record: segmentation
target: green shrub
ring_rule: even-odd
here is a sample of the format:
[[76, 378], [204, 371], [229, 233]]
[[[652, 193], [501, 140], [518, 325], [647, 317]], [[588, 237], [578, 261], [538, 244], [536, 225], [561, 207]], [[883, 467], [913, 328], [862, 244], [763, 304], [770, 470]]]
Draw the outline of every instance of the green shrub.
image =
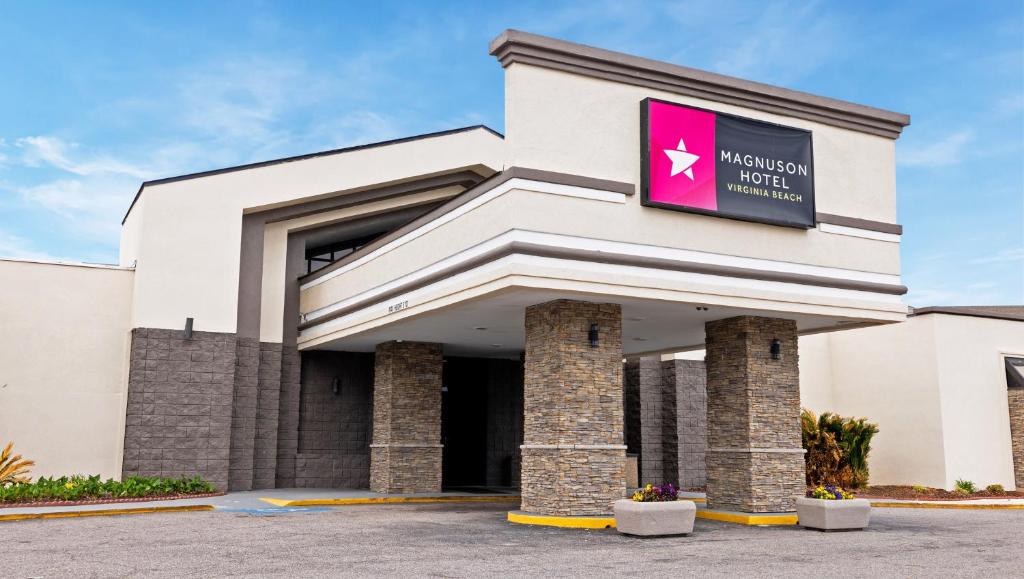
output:
[[977, 492], [977, 487], [972, 481], [963, 479], [958, 479], [955, 483], [955, 492], [963, 494], [972, 494]]
[[75, 475], [56, 478], [40, 477], [36, 482], [16, 484], [0, 488], [0, 502], [53, 501], [65, 501], [120, 498], [132, 498], [186, 494], [195, 494], [216, 492], [216, 488], [208, 482], [199, 477], [185, 478], [129, 477], [122, 481], [112, 479], [102, 480], [99, 475], [87, 476]]
[[801, 413], [801, 424], [802, 444], [805, 451], [806, 481], [809, 486], [827, 484], [855, 488], [865, 486], [869, 480], [868, 459], [872, 437], [879, 432], [877, 425], [870, 423], [864, 418], [846, 418], [827, 411], [816, 417], [812, 411], [804, 408]]
[[991, 484], [986, 487], [986, 491], [992, 494], [998, 494], [1000, 495], [1005, 493], [1004, 487], [1000, 484]]
[[919, 485], [915, 485], [911, 488], [915, 491], [920, 493], [924, 493], [928, 491], [928, 488], [924, 486]]

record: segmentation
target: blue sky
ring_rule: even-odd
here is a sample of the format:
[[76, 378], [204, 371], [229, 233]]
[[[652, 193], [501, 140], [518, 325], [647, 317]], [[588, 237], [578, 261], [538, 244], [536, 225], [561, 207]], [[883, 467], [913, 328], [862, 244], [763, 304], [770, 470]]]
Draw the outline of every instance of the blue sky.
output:
[[906, 228], [901, 251], [909, 305], [1024, 303], [1024, 11], [1021, 2], [734, 2], [727, 0], [650, 3], [594, 0], [585, 2], [436, 3], [418, 2], [3, 2], [0, 31], [0, 256], [116, 263], [120, 221], [140, 181], [479, 123], [503, 130], [502, 70], [487, 52], [488, 42], [504, 28], [516, 28], [911, 114], [913, 121], [897, 144], [899, 220]]

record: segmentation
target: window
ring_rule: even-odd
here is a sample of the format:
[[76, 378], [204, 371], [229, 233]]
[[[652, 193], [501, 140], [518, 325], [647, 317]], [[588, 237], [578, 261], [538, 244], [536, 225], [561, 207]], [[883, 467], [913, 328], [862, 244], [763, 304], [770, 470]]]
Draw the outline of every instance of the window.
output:
[[1024, 388], [1024, 358], [1016, 357], [1005, 357], [1006, 380], [1008, 388]]
[[380, 236], [383, 233], [377, 233], [371, 235], [342, 241], [327, 245], [306, 249], [306, 256], [307, 265], [306, 272], [308, 274], [317, 271], [346, 256], [356, 251]]

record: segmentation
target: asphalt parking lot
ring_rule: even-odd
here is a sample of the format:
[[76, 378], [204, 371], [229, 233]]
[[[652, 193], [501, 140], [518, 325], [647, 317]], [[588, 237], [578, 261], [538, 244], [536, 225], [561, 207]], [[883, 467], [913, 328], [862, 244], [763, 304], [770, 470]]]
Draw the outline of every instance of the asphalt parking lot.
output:
[[1024, 511], [962, 511], [927, 509], [874, 509], [871, 527], [867, 531], [825, 534], [793, 527], [753, 527], [699, 520], [692, 536], [641, 540], [623, 536], [612, 530], [594, 531], [511, 525], [504, 520], [508, 506], [492, 504], [359, 506], [271, 515], [237, 512], [193, 512], [0, 523], [4, 557], [4, 577], [186, 577], [275, 576], [302, 577], [379, 576], [505, 577], [509, 576], [582, 577], [623, 576], [663, 577], [710, 576], [889, 577], [946, 576], [1020, 577], [1024, 566]]

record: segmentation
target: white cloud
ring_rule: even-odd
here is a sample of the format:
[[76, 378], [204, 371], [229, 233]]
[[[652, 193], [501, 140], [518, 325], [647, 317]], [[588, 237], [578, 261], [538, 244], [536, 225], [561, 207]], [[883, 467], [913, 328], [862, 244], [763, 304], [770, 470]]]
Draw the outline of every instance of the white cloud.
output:
[[0, 257], [21, 259], [55, 260], [53, 256], [45, 252], [34, 249], [31, 241], [27, 239], [0, 230]]
[[1021, 247], [1015, 247], [1005, 248], [993, 254], [976, 258], [971, 261], [974, 263], [980, 264], [1001, 263], [1024, 262], [1024, 240]]
[[125, 211], [138, 185], [131, 177], [116, 177], [102, 176], [67, 179], [58, 179], [31, 186], [21, 188], [16, 191], [25, 203], [48, 211], [56, 215], [75, 236], [84, 239], [116, 244], [120, 223], [120, 214]]
[[15, 144], [25, 151], [22, 161], [27, 165], [37, 167], [45, 165], [81, 176], [108, 174], [118, 174], [131, 176], [140, 179], [150, 178], [151, 173], [142, 168], [106, 155], [94, 156], [82, 159], [73, 159], [72, 156], [78, 153], [78, 144], [68, 143], [58, 137], [50, 136], [30, 136], [16, 140]]
[[897, 148], [897, 163], [902, 166], [921, 167], [935, 167], [952, 165], [960, 163], [963, 159], [965, 147], [973, 140], [973, 134], [967, 130], [962, 130], [951, 134], [941, 139], [922, 146], [902, 148]]

